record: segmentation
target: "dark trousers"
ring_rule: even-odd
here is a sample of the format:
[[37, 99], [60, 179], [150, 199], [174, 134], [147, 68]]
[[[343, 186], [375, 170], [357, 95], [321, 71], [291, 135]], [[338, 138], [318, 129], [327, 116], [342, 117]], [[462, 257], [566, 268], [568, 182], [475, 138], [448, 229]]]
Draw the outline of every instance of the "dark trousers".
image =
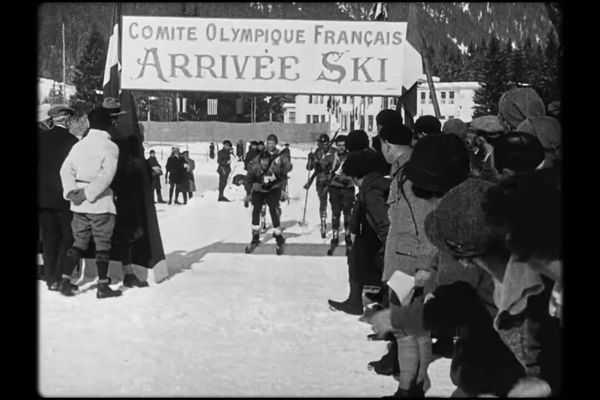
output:
[[263, 204], [267, 204], [271, 217], [274, 229], [280, 227], [279, 205], [281, 194], [281, 188], [276, 188], [266, 192], [258, 192], [256, 191], [252, 192], [252, 203], [253, 207], [252, 214], [252, 225], [256, 226], [260, 224], [260, 215]]
[[71, 228], [71, 223], [73, 215], [71, 211], [64, 211], [45, 209], [39, 210], [39, 218], [43, 246], [44, 278], [48, 284], [60, 281], [62, 273], [62, 270], [67, 252], [73, 243], [73, 236]]
[[169, 183], [169, 203], [172, 202], [173, 195], [175, 188], [176, 184], [173, 182], [171, 183]]
[[228, 175], [229, 177], [229, 172], [225, 173], [223, 173], [219, 172], [219, 198], [224, 197], [224, 195], [223, 193], [227, 183]]
[[161, 189], [160, 179], [157, 175], [156, 177], [153, 177], [153, 190], [156, 191], [157, 201], [161, 202], [163, 201]]
[[348, 188], [341, 188], [330, 186], [329, 189], [331, 209], [332, 209], [332, 230], [338, 230], [340, 226], [340, 216], [343, 211], [344, 217], [344, 229], [347, 235], [349, 234], [348, 229], [353, 203], [354, 203], [355, 195], [354, 187]]
[[317, 181], [316, 184], [316, 188], [319, 199], [319, 206], [320, 214], [322, 214], [326, 212], [327, 208], [327, 197], [329, 188], [328, 183], [327, 181]]

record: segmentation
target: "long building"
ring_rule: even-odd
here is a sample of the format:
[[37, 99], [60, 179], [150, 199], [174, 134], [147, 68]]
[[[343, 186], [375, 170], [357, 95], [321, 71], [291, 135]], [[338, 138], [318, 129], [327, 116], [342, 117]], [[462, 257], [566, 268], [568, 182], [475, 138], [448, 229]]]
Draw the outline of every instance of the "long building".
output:
[[[375, 117], [382, 109], [391, 108], [395, 109], [397, 98], [393, 97], [367, 96], [335, 96], [313, 95], [297, 95], [294, 103], [284, 103], [284, 123], [322, 123], [326, 122], [346, 133], [354, 129], [363, 129], [370, 135], [376, 134], [377, 129], [375, 121]], [[471, 121], [474, 107], [474, 93], [480, 86], [478, 82], [440, 82], [434, 76], [434, 83], [441, 114], [441, 122], [454, 118], [459, 118], [465, 122]], [[435, 115], [432, 100], [427, 82], [423, 79], [419, 83], [417, 91], [417, 117], [424, 115]]]

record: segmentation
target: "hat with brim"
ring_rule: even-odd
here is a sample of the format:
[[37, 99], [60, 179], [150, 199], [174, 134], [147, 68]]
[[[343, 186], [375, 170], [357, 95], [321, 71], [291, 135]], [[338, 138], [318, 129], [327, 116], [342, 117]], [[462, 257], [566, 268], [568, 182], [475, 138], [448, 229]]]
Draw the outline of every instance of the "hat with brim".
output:
[[425, 233], [428, 239], [434, 246], [459, 258], [468, 258], [480, 256], [486, 253], [489, 243], [496, 242], [503, 239], [500, 232], [489, 224], [482, 208], [482, 204], [488, 190], [495, 184], [481, 179], [470, 178], [452, 189], [444, 196], [435, 210], [428, 214], [425, 220]]
[[127, 112], [121, 110], [120, 103], [116, 98], [112, 97], [108, 97], [103, 100], [103, 102], [102, 107], [108, 110], [112, 118], [113, 117], [114, 117], [122, 115], [127, 114]]
[[462, 139], [466, 137], [468, 129], [466, 124], [460, 119], [456, 118], [452, 118], [445, 122], [442, 129], [442, 133], [447, 134], [453, 134], [457, 136]]
[[72, 116], [74, 115], [74, 111], [71, 107], [64, 105], [60, 105], [52, 107], [48, 111], [48, 116], [53, 118], [57, 118], [63, 116], [69, 115]]
[[504, 127], [501, 122], [498, 116], [492, 115], [487, 115], [476, 118], [471, 121], [470, 126], [471, 130], [488, 135], [493, 136], [502, 134], [504, 131]]

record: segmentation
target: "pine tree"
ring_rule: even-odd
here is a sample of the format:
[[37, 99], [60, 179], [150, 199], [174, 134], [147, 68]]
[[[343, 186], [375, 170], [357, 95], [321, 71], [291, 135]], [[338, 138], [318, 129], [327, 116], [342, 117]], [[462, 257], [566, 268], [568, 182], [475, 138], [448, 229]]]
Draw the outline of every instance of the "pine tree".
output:
[[73, 81], [76, 88], [76, 94], [70, 98], [70, 104], [75, 110], [77, 115], [81, 115], [90, 111], [95, 105], [100, 104], [103, 96], [95, 92], [102, 89], [104, 70], [106, 59], [106, 42], [94, 23], [90, 33], [87, 45], [74, 71], [74, 77]]
[[473, 118], [484, 115], [495, 115], [498, 111], [498, 102], [501, 96], [508, 88], [504, 65], [506, 64], [505, 59], [505, 51], [501, 50], [499, 40], [494, 36], [491, 37], [483, 64], [481, 86], [475, 93], [474, 99], [475, 107]]
[[518, 48], [513, 51], [508, 64], [509, 65], [508, 76], [513, 83], [518, 86], [522, 84], [525, 81], [524, 74], [525, 57], [522, 48]]
[[545, 53], [545, 70], [547, 73], [547, 95], [546, 100], [548, 104], [553, 101], [560, 100], [561, 96], [561, 53], [554, 32], [550, 31], [547, 39]]

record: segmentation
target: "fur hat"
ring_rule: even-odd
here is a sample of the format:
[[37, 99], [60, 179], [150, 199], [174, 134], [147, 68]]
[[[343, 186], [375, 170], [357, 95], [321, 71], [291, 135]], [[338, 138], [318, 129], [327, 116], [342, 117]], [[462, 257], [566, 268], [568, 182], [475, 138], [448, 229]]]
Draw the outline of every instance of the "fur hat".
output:
[[384, 127], [390, 125], [399, 125], [403, 124], [403, 119], [401, 114], [397, 111], [390, 109], [384, 109], [379, 112], [376, 117], [376, 124]]
[[425, 220], [425, 233], [430, 242], [436, 247], [453, 255], [458, 258], [476, 257], [485, 254], [489, 244], [494, 242], [503, 241], [503, 235], [498, 229], [493, 227], [487, 222], [482, 206], [487, 191], [494, 183], [474, 178], [470, 178], [452, 189], [444, 196], [435, 210], [428, 214]]
[[404, 125], [400, 124], [391, 124], [382, 127], [379, 134], [380, 138], [386, 141], [386, 142], [398, 145], [410, 145], [412, 141], [413, 135], [412, 131]]
[[362, 151], [351, 151], [346, 160], [342, 165], [342, 172], [347, 176], [361, 178], [375, 170], [377, 158], [377, 152], [371, 149], [367, 149]]
[[404, 173], [414, 186], [427, 190], [442, 194], [467, 179], [470, 169], [470, 160], [468, 151], [464, 143], [456, 135], [428, 135], [419, 140], [414, 147], [409, 160], [404, 168]]
[[509, 132], [495, 141], [494, 145], [493, 154], [495, 167], [500, 174], [506, 167], [516, 173], [520, 173], [533, 172], [544, 160], [545, 156], [543, 147], [539, 140], [532, 134], [521, 132]]
[[435, 117], [431, 115], [426, 115], [419, 117], [416, 121], [414, 126], [414, 130], [419, 133], [430, 134], [437, 134], [441, 133], [442, 126], [440, 121]]
[[346, 147], [349, 152], [363, 150], [369, 147], [369, 138], [367, 133], [363, 130], [352, 130], [347, 136], [346, 143]]
[[456, 118], [452, 118], [445, 122], [442, 129], [442, 133], [447, 134], [453, 134], [457, 136], [462, 139], [466, 137], [468, 129], [466, 124], [460, 119]]
[[533, 88], [527, 87], [521, 88], [514, 88], [504, 93], [500, 98], [498, 106], [498, 115], [509, 125], [511, 129], [516, 129], [519, 124], [527, 118], [532, 117], [545, 116], [545, 106], [541, 98]]

